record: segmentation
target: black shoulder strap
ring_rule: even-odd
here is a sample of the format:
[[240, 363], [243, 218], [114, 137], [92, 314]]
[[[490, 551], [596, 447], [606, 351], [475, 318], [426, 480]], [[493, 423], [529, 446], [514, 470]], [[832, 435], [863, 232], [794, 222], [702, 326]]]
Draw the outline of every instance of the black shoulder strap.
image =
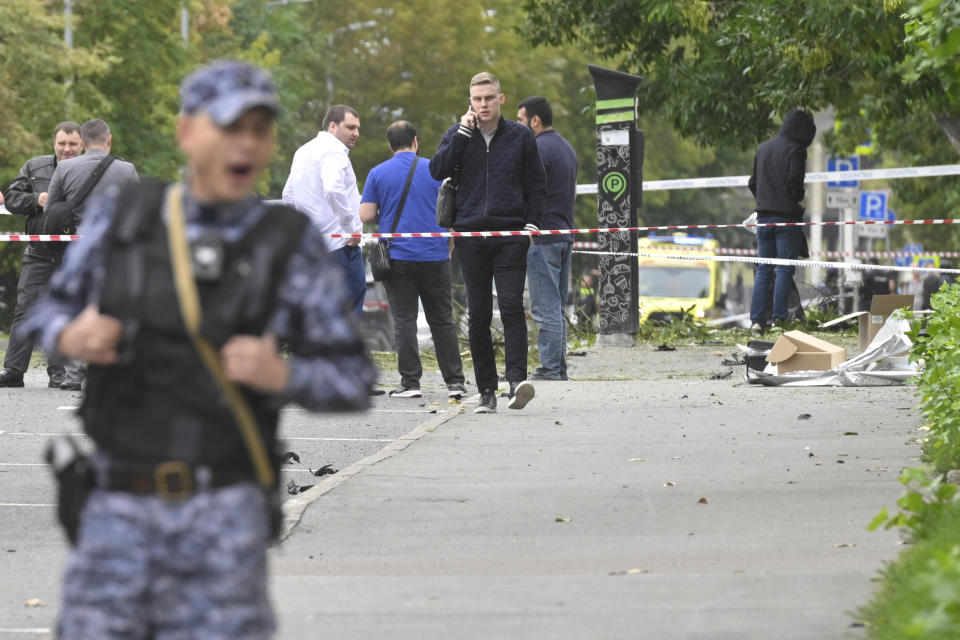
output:
[[406, 181], [390, 233], [395, 233], [408, 195], [415, 172], [416, 167], [419, 160], [419, 156], [415, 156], [407, 176]]
[[114, 157], [109, 154], [101, 160], [87, 179], [82, 186], [80, 190], [70, 201], [73, 208], [84, 202], [90, 192], [103, 176], [109, 166], [115, 159]]

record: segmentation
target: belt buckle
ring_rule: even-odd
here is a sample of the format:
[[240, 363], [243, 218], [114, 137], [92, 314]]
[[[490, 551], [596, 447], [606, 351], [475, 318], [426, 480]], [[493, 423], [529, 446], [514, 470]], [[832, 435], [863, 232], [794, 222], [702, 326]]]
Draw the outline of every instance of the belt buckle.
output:
[[154, 470], [154, 475], [156, 494], [165, 500], [173, 502], [183, 500], [190, 496], [193, 492], [193, 479], [191, 469], [187, 463], [180, 461], [169, 461], [158, 464]]

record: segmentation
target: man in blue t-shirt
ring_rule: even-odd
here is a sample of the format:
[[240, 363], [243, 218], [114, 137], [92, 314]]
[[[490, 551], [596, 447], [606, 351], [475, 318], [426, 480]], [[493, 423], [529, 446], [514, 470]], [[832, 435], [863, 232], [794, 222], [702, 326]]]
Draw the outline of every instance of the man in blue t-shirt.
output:
[[[538, 327], [537, 339], [540, 363], [531, 380], [567, 380], [567, 365], [565, 357], [567, 332], [564, 311], [568, 296], [571, 264], [573, 235], [535, 235], [527, 256], [527, 276], [532, 316]], [[574, 209], [578, 161], [574, 149], [553, 127], [552, 109], [548, 101], [540, 96], [531, 96], [519, 103], [517, 121], [533, 130], [546, 175], [546, 197], [541, 229], [574, 229]]]
[[[464, 379], [456, 329], [452, 316], [450, 255], [452, 240], [444, 238], [398, 238], [384, 241], [389, 243], [391, 271], [384, 281], [395, 325], [395, 337], [401, 381], [398, 387], [389, 393], [390, 397], [421, 398], [420, 380], [422, 372], [417, 335], [418, 300], [422, 302], [425, 315], [431, 330], [438, 363], [450, 397], [459, 399], [465, 394]], [[431, 177], [428, 163], [417, 156], [419, 145], [415, 128], [408, 121], [397, 121], [387, 128], [387, 137], [393, 158], [373, 168], [367, 177], [361, 201], [360, 218], [365, 223], [377, 223], [381, 233], [391, 232], [412, 164], [417, 162], [395, 233], [430, 232], [443, 232], [436, 222], [435, 206], [440, 182]]]

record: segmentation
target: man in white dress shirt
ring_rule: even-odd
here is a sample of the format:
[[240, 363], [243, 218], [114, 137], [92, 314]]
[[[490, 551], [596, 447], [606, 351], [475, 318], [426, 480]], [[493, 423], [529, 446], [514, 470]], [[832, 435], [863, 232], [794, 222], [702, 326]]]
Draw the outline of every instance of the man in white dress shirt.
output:
[[[360, 123], [358, 113], [347, 105], [335, 105], [328, 110], [323, 121], [322, 129], [315, 138], [306, 143], [296, 151], [282, 196], [283, 200], [308, 215], [321, 232], [350, 234], [362, 232], [362, 223], [359, 216], [360, 196], [354, 171], [348, 155], [359, 137]], [[359, 238], [326, 238], [327, 246], [343, 269], [348, 296], [348, 301], [358, 316], [362, 313], [366, 284], [365, 272]]]

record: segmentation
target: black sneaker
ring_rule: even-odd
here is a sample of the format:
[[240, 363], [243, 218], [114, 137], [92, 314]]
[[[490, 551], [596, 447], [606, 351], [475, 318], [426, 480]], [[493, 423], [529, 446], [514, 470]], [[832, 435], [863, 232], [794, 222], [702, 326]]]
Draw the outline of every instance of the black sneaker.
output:
[[466, 390], [465, 385], [461, 383], [447, 385], [448, 393], [448, 398], [453, 399], [460, 400], [466, 394]]
[[70, 381], [71, 382], [64, 381], [58, 388], [65, 391], [80, 391], [82, 387], [82, 382]]
[[568, 377], [564, 374], [552, 377], [541, 373], [535, 373], [529, 377], [528, 380], [539, 381], [567, 381]]
[[405, 387], [401, 384], [394, 390], [390, 391], [389, 395], [390, 397], [405, 398], [418, 398], [422, 397], [422, 393], [419, 387], [417, 388], [409, 387]]
[[495, 413], [497, 404], [496, 391], [495, 389], [487, 389], [480, 392], [480, 400], [478, 406], [474, 409], [474, 413]]
[[532, 383], [526, 381], [514, 382], [510, 382], [510, 399], [507, 406], [511, 409], [523, 409], [535, 395], [535, 389]]
[[54, 374], [49, 376], [48, 388], [58, 388], [62, 385], [65, 380], [64, 375], [58, 374]]
[[0, 387], [24, 387], [23, 375], [8, 369], [2, 369], [0, 372]]

